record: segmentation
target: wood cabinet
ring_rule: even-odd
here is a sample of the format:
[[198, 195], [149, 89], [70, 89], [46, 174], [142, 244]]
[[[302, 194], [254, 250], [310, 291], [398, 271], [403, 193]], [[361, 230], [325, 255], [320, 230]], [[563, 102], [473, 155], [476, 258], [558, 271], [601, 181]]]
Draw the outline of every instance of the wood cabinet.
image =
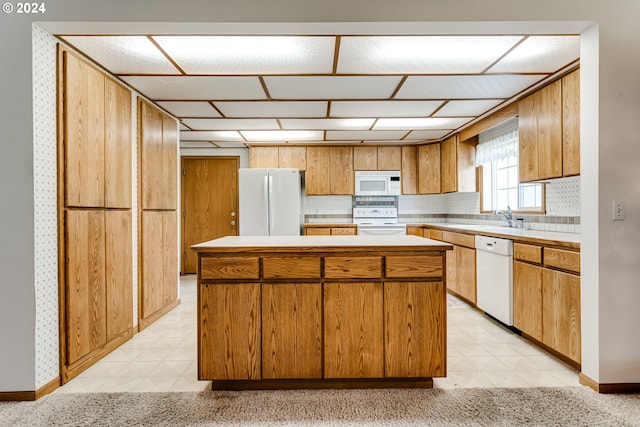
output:
[[475, 239], [473, 235], [464, 234], [447, 231], [431, 230], [428, 235], [432, 239], [444, 241], [453, 244], [453, 251], [448, 251], [446, 255], [446, 285], [448, 290], [461, 297], [474, 306], [476, 302], [476, 266]]
[[133, 302], [132, 257], [132, 215], [130, 211], [121, 211], [111, 210], [105, 212], [105, 272], [106, 334], [107, 342], [114, 340], [131, 330], [133, 323], [133, 315], [132, 306]]
[[329, 147], [330, 157], [330, 194], [335, 195], [354, 195], [354, 180], [353, 157], [353, 147]]
[[269, 146], [265, 147], [249, 147], [249, 168], [279, 168], [278, 164], [279, 154], [277, 146]]
[[305, 176], [305, 180], [306, 194], [311, 195], [326, 195], [331, 194], [330, 177], [330, 152], [329, 147], [307, 147], [306, 153], [307, 163], [307, 170]]
[[578, 69], [570, 73], [562, 78], [562, 121], [563, 133], [562, 137], [563, 145], [563, 176], [580, 175], [580, 70]]
[[390, 170], [394, 171], [401, 170], [402, 164], [402, 158], [401, 147], [397, 146], [377, 146], [378, 152], [378, 170]]
[[476, 192], [475, 150], [476, 138], [462, 142], [460, 142], [457, 134], [441, 143], [441, 193], [460, 192]]
[[402, 194], [409, 195], [417, 194], [418, 176], [418, 165], [417, 161], [418, 155], [418, 150], [417, 146], [401, 146], [401, 176]]
[[542, 267], [518, 261], [514, 261], [513, 266], [513, 302], [514, 326], [523, 332], [541, 342], [542, 339]]
[[418, 147], [417, 159], [418, 169], [418, 194], [437, 194], [441, 193], [441, 162], [440, 143], [433, 143], [435, 144], [422, 145]]
[[354, 146], [353, 149], [353, 167], [355, 171], [373, 171], [378, 170], [378, 147], [374, 146]]
[[268, 146], [264, 147], [249, 147], [249, 167], [254, 168], [295, 168], [305, 172], [306, 168], [306, 147], [302, 146]]
[[306, 171], [306, 147], [302, 146], [279, 146], [278, 149], [278, 168], [295, 168], [301, 171]]
[[545, 268], [542, 270], [543, 326], [542, 342], [574, 361], [581, 363], [581, 323], [580, 300], [580, 280], [579, 276]]
[[308, 224], [304, 226], [304, 234], [307, 235], [357, 235], [357, 225], [353, 224], [337, 225], [338, 224], [330, 225], [325, 225], [321, 224], [315, 225], [310, 225]]

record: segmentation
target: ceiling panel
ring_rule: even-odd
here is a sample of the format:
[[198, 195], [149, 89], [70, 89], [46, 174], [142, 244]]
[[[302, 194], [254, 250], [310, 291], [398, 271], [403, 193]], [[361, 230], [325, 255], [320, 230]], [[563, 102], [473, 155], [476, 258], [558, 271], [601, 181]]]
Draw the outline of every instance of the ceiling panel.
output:
[[222, 117], [213, 107], [210, 103], [203, 101], [162, 101], [157, 103], [166, 110], [177, 117]]
[[331, 104], [331, 117], [425, 117], [431, 115], [444, 101], [394, 101], [333, 101]]
[[367, 36], [342, 36], [337, 69], [339, 73], [376, 74], [456, 73], [479, 73], [488, 67], [522, 39], [523, 36]]
[[318, 140], [323, 138], [323, 131], [293, 130], [278, 130], [256, 131], [246, 131], [240, 130], [241, 133], [247, 141], [251, 142], [256, 141], [289, 141], [294, 140], [298, 141], [303, 140]]
[[182, 131], [187, 131], [191, 129], [188, 128], [183, 124], [181, 122], [180, 125], [179, 129]]
[[180, 141], [180, 148], [215, 148], [214, 144], [208, 141]]
[[276, 120], [272, 119], [206, 119], [193, 118], [191, 119], [183, 119], [183, 123], [190, 127], [193, 130], [239, 130], [276, 130], [280, 129]]
[[63, 39], [115, 74], [176, 74], [180, 72], [171, 63], [153, 44], [146, 36], [64, 36]]
[[455, 129], [472, 119], [469, 117], [456, 118], [382, 118], [377, 121], [372, 129], [376, 130], [393, 129], [397, 130], [416, 129]]
[[223, 76], [164, 76], [160, 77], [148, 76], [121, 76], [123, 80], [150, 98], [157, 100], [205, 100], [252, 99], [267, 99], [258, 78], [251, 76], [239, 76], [235, 77]]
[[213, 144], [221, 148], [245, 148], [248, 146], [243, 142], [223, 141], [217, 141]]
[[240, 101], [238, 102], [215, 102], [216, 107], [227, 117], [249, 117], [253, 118], [268, 117], [286, 117], [295, 118], [318, 117], [326, 117], [328, 101], [303, 101], [299, 102], [293, 101], [274, 101], [246, 102]]
[[240, 134], [235, 131], [180, 131], [180, 140], [189, 141], [213, 141], [217, 140], [224, 141], [244, 141]]
[[405, 141], [418, 140], [427, 140], [440, 139], [452, 131], [449, 130], [417, 130], [411, 132], [405, 139]]
[[407, 132], [404, 130], [388, 130], [354, 131], [337, 131], [327, 131], [326, 140], [378, 140], [382, 139], [387, 140], [400, 140]]
[[370, 129], [376, 119], [370, 118], [360, 118], [358, 119], [279, 119], [283, 129], [305, 129], [328, 130], [345, 130], [349, 129], [354, 130], [366, 130]]
[[511, 97], [547, 76], [533, 75], [516, 75], [506, 74], [504, 75], [488, 75], [424, 76], [409, 76], [396, 96], [397, 99], [413, 99], [417, 98], [438, 99], [507, 98]]
[[507, 73], [544, 72], [555, 71], [560, 69], [579, 58], [580, 50], [580, 40], [579, 36], [531, 36], [523, 42], [491, 68], [488, 72], [494, 73]]
[[264, 80], [271, 96], [275, 99], [386, 99], [392, 95], [401, 80], [401, 76], [265, 76]]
[[471, 117], [480, 115], [501, 103], [504, 100], [452, 100], [445, 105], [432, 116], [435, 117]]
[[332, 73], [335, 44], [335, 36], [268, 36], [264, 37], [248, 36], [155, 36], [154, 38], [167, 54], [188, 74], [323, 74]]

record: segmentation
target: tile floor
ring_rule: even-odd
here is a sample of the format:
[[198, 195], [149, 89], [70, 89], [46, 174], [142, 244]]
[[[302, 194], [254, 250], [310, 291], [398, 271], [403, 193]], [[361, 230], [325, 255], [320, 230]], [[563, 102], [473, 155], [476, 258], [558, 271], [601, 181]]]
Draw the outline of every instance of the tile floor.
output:
[[[196, 279], [194, 275], [181, 277], [181, 305], [172, 311], [64, 386], [54, 393], [197, 391], [208, 389], [211, 382], [197, 381], [196, 348]], [[435, 388], [572, 386], [578, 386], [578, 372], [528, 342], [457, 299], [450, 297], [448, 315], [448, 377], [433, 379]]]

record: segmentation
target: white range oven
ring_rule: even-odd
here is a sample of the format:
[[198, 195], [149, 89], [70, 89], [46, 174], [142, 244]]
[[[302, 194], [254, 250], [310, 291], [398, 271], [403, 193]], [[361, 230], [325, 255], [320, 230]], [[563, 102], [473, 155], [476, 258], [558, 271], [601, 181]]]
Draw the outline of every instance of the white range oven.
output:
[[357, 226], [357, 235], [374, 235], [378, 236], [393, 235], [406, 235], [406, 225], [397, 222], [397, 198], [392, 196], [375, 196], [370, 197], [356, 197], [353, 209], [353, 221]]

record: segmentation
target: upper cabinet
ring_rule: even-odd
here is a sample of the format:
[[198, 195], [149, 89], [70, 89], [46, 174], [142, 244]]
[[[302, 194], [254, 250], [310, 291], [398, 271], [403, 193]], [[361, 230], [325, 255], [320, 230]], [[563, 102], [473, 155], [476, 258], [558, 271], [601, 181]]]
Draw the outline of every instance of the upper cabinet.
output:
[[422, 145], [418, 147], [418, 157], [417, 161], [418, 167], [418, 194], [437, 194], [441, 193], [441, 143], [433, 143], [435, 144]]
[[352, 147], [330, 147], [330, 194], [339, 195], [354, 195], [354, 179], [353, 156], [353, 151]]
[[579, 174], [579, 73], [575, 71], [535, 92], [519, 101], [519, 150], [520, 182], [526, 182]]
[[476, 191], [475, 154], [475, 147], [476, 137], [464, 142], [460, 142], [457, 134], [441, 143], [441, 193], [460, 192], [472, 192]]
[[295, 168], [301, 171], [306, 171], [306, 147], [302, 146], [279, 146], [278, 149], [278, 168]]
[[418, 179], [417, 164], [417, 156], [418, 150], [417, 146], [401, 146], [401, 178], [402, 194], [409, 195], [417, 194], [417, 183]]
[[378, 157], [378, 170], [401, 170], [401, 147], [393, 146], [383, 146], [377, 147]]
[[249, 168], [295, 168], [305, 172], [306, 168], [306, 147], [302, 146], [269, 146], [265, 147], [249, 147]]
[[355, 146], [353, 149], [353, 168], [355, 171], [372, 170], [401, 170], [401, 162], [402, 160], [401, 147], [397, 146]]
[[305, 180], [306, 194], [311, 195], [326, 195], [330, 194], [330, 183], [329, 166], [330, 162], [329, 151], [329, 147], [307, 147], [306, 154], [307, 170], [305, 176]]
[[306, 155], [307, 169], [305, 177], [306, 194], [311, 195], [353, 195], [354, 189], [353, 147], [307, 147]]
[[268, 146], [266, 147], [249, 147], [249, 168], [278, 168], [278, 146]]

